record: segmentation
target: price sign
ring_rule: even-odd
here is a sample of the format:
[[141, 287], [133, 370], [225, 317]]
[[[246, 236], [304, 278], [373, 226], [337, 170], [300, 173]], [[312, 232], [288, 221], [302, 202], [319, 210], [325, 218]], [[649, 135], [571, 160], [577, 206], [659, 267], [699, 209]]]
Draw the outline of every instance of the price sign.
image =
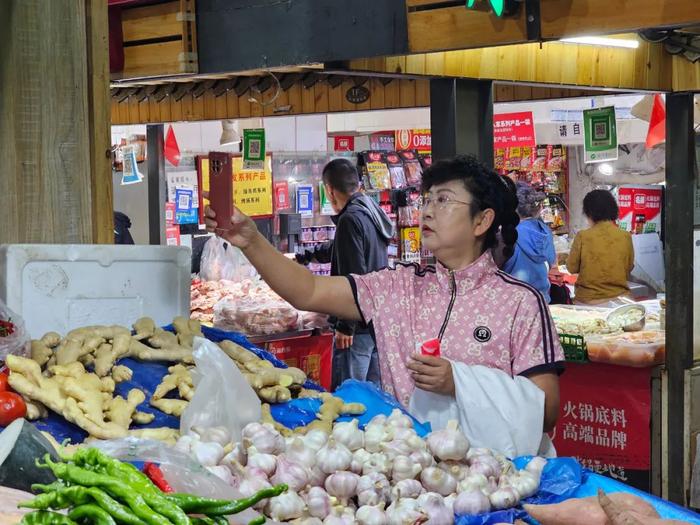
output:
[[234, 194], [234, 203], [243, 213], [251, 217], [264, 217], [273, 215], [273, 202], [272, 179], [271, 156], [268, 155], [263, 163], [262, 169], [245, 169], [243, 158], [237, 157], [232, 160], [234, 182], [233, 186]]

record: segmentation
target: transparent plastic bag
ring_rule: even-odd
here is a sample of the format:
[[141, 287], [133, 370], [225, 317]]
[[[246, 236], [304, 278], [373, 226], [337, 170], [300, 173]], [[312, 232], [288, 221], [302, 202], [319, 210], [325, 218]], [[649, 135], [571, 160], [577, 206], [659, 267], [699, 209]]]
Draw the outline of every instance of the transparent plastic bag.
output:
[[185, 436], [193, 426], [209, 427], [222, 426], [228, 429], [234, 441], [240, 441], [242, 429], [249, 423], [259, 421], [261, 417], [261, 404], [258, 397], [234, 363], [216, 344], [203, 338], [195, 338], [193, 355], [196, 367], [193, 379], [196, 387], [194, 396], [182, 415], [180, 422], [180, 433]]
[[[101, 450], [112, 457], [128, 462], [149, 462], [158, 464], [166, 480], [175, 492], [191, 494], [197, 496], [218, 499], [239, 499], [243, 496], [236, 488], [228, 484], [202, 466], [188, 455], [171, 447], [164, 446], [161, 441], [146, 440], [130, 437], [122, 439], [105, 441], [95, 441], [90, 445]], [[229, 517], [230, 523], [246, 525], [255, 518], [259, 517], [259, 513], [251, 508], [241, 513]]]
[[237, 282], [257, 276], [257, 272], [239, 249], [231, 245], [219, 237], [213, 237], [208, 240], [203, 248], [200, 267], [200, 276], [202, 280], [209, 281], [215, 281], [224, 280]]
[[[30, 353], [30, 337], [26, 330], [23, 319], [8, 308], [4, 302], [0, 301], [0, 321], [6, 321], [12, 323], [12, 333], [0, 338], [0, 362], [4, 362], [8, 355], [16, 355], [24, 357], [28, 357]], [[3, 329], [9, 331], [8, 326]]]
[[300, 313], [289, 304], [282, 300], [263, 299], [254, 297], [248, 297], [234, 300], [228, 299], [222, 300], [214, 306], [214, 326], [227, 331], [241, 332], [247, 335], [267, 335], [294, 331], [301, 328]]

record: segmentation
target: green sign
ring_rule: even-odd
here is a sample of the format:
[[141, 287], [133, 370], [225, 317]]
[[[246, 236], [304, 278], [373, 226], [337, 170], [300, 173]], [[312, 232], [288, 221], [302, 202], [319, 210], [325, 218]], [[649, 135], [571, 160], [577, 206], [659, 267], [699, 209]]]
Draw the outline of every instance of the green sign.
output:
[[584, 163], [592, 163], [609, 161], [618, 159], [618, 147], [616, 128], [616, 119], [614, 106], [611, 106], [583, 111], [584, 127]]
[[245, 129], [243, 132], [243, 170], [260, 170], [264, 169], [265, 153], [265, 130], [261, 128], [259, 129]]
[[321, 211], [321, 215], [335, 215], [335, 212], [329, 200], [326, 192], [324, 183], [321, 181], [319, 184], [319, 195]]
[[[506, 4], [506, 0], [487, 0], [491, 8], [496, 15], [500, 17], [504, 14]], [[467, 0], [466, 7], [470, 9], [474, 9], [476, 4], [477, 0]]]

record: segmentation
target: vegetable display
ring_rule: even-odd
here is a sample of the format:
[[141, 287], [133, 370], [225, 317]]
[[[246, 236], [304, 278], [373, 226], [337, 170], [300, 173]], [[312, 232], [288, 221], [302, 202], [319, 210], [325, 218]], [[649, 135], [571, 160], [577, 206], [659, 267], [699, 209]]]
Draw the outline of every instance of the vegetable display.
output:
[[[167, 494], [160, 491], [147, 476], [132, 465], [112, 458], [95, 449], [85, 447], [71, 456], [64, 456], [61, 461], [52, 461], [48, 454], [41, 463], [38, 459], [36, 465], [49, 469], [59, 481], [48, 485], [35, 484], [31, 489], [39, 494], [33, 499], [19, 505], [35, 511], [25, 515], [21, 523], [25, 525], [40, 524], [71, 524], [87, 523], [101, 525], [123, 524], [130, 525], [166, 525], [221, 524], [228, 523], [225, 516], [237, 514], [267, 499], [281, 496], [288, 488], [284, 485], [269, 487], [255, 493], [244, 499], [231, 501], [203, 498], [185, 494]], [[54, 511], [68, 510], [65, 515]], [[196, 514], [200, 517], [193, 517], [189, 515]]]
[[275, 484], [285, 484], [290, 490], [257, 507], [273, 520], [304, 525], [351, 525], [407, 525], [422, 521], [434, 525], [453, 524], [454, 514], [475, 515], [512, 507], [538, 491], [541, 472], [547, 460], [536, 457], [520, 472], [509, 460], [487, 449], [470, 448], [468, 441], [455, 422], [423, 439], [415, 433], [411, 419], [397, 408], [390, 416], [375, 416], [362, 431], [356, 419], [332, 424], [328, 433], [323, 425], [309, 430], [304, 434], [284, 435], [271, 423], [252, 423], [243, 428], [241, 443], [229, 443], [224, 429], [196, 429], [195, 434], [181, 437], [176, 448], [195, 457], [212, 472], [237, 488], [245, 496]]

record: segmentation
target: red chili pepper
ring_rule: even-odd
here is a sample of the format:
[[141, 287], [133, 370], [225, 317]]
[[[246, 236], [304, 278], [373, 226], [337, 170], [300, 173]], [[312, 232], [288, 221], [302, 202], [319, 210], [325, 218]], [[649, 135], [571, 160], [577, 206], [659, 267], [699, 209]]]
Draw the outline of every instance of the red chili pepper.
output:
[[166, 493], [174, 492], [172, 488], [168, 483], [165, 478], [160, 468], [156, 464], [150, 463], [145, 463], [144, 466], [143, 471], [160, 490]]

